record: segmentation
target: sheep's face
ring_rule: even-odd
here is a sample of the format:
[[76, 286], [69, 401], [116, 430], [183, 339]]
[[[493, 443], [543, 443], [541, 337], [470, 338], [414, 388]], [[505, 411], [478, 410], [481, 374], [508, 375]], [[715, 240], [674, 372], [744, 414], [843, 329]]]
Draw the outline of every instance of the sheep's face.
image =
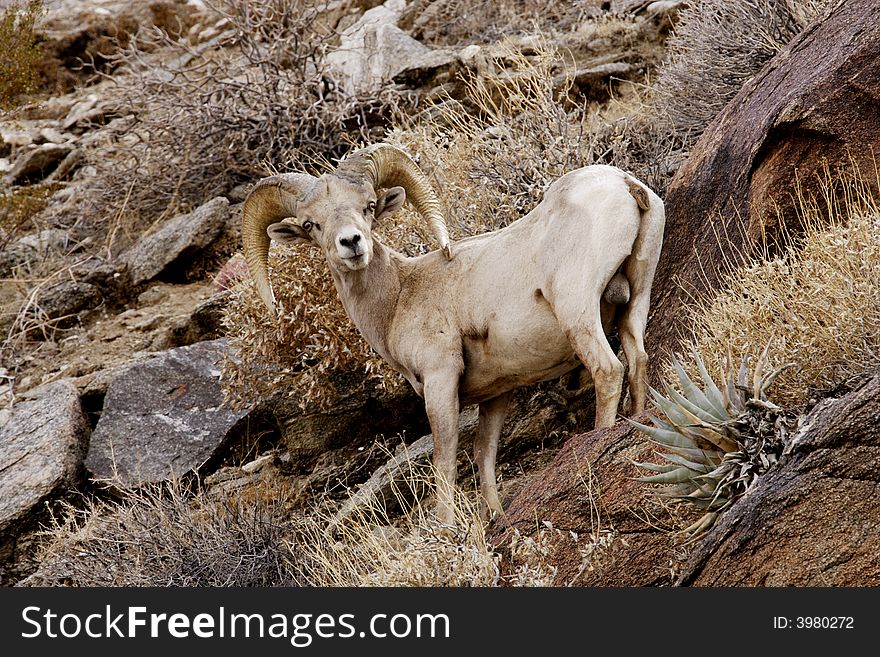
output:
[[405, 192], [400, 186], [377, 192], [369, 183], [331, 174], [321, 177], [297, 204], [297, 216], [269, 226], [267, 232], [272, 239], [281, 242], [309, 242], [320, 248], [331, 266], [338, 270], [359, 270], [369, 266], [373, 253], [372, 225], [374, 221], [399, 209], [405, 200]]

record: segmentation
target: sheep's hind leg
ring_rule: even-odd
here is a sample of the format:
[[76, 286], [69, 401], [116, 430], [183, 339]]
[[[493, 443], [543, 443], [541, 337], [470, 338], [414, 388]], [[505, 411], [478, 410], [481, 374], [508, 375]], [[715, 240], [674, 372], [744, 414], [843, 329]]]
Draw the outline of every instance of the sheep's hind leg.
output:
[[504, 421], [506, 417], [513, 392], [507, 392], [494, 398], [480, 403], [478, 432], [474, 442], [474, 455], [477, 463], [480, 481], [481, 498], [480, 505], [480, 516], [482, 520], [488, 521], [491, 515], [503, 513], [497, 490], [496, 465], [496, 457], [499, 439]]
[[624, 367], [611, 348], [604, 333], [598, 310], [593, 315], [592, 321], [565, 327], [566, 333], [576, 353], [582, 362], [589, 370], [595, 386], [596, 403], [595, 428], [614, 426], [616, 419], [618, 406], [621, 394], [624, 374]]
[[619, 332], [621, 342], [628, 364], [628, 383], [630, 394], [630, 402], [629, 414], [634, 415], [644, 410], [646, 402], [647, 382], [647, 368], [648, 358], [644, 346], [644, 337], [647, 312], [647, 304], [642, 304], [645, 308], [629, 306], [620, 323]]

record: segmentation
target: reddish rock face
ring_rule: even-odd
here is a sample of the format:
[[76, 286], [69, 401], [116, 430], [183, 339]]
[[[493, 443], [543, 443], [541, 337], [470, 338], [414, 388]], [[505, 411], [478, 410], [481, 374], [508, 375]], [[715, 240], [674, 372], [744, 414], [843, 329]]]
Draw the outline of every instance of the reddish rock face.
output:
[[682, 573], [679, 584], [699, 586], [879, 586], [880, 582], [880, 516], [876, 502], [880, 486], [880, 373], [876, 371], [845, 393], [822, 401], [806, 418], [779, 465], [760, 479], [756, 488], [724, 513], [710, 534], [697, 546]]
[[647, 333], [647, 350], [652, 359], [652, 371], [656, 377], [663, 355], [676, 347], [689, 292], [699, 295], [717, 287], [724, 262], [760, 242], [764, 230], [773, 236], [781, 210], [788, 225], [796, 223], [797, 190], [808, 195], [818, 189], [817, 176], [826, 165], [833, 167], [855, 163], [869, 179], [875, 179], [875, 154], [880, 154], [880, 27], [873, 4], [847, 0], [826, 18], [815, 21], [738, 93], [707, 129], [672, 182], [666, 200], [666, 229], [663, 249], [653, 287], [652, 314]]
[[[646, 438], [627, 424], [619, 423], [614, 427], [576, 436], [568, 440], [551, 464], [536, 474], [507, 508], [505, 517], [488, 528], [488, 539], [504, 555], [516, 530], [526, 537], [543, 531], [551, 545], [545, 562], [559, 569], [554, 582], [558, 585], [595, 586], [655, 586], [671, 584], [674, 577], [675, 539], [664, 527], [669, 527], [670, 513], [649, 497], [649, 487], [632, 479], [645, 474], [631, 463], [653, 459], [652, 448]], [[591, 551], [589, 559], [584, 559], [581, 552], [585, 549]], [[603, 544], [593, 549], [588, 547], [598, 539]], [[578, 535], [576, 542], [571, 535], [572, 530]], [[638, 418], [645, 423], [648, 417], [643, 415]]]

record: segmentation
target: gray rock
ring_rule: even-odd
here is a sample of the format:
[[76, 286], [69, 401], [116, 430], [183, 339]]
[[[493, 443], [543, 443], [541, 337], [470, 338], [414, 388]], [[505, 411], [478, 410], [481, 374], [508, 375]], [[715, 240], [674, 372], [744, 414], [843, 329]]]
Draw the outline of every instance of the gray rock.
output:
[[326, 60], [330, 71], [339, 77], [342, 86], [349, 92], [366, 92], [374, 90], [408, 70], [413, 78], [423, 77], [424, 69], [434, 69], [457, 60], [453, 53], [445, 51], [435, 51], [414, 39], [396, 25], [406, 4], [403, 0], [389, 0], [382, 5], [366, 11], [359, 21], [341, 33], [339, 46], [328, 54]]
[[430, 430], [424, 408], [424, 402], [407, 386], [398, 386], [396, 390], [386, 391], [377, 388], [374, 382], [364, 380], [362, 375], [350, 372], [333, 372], [329, 376], [336, 388], [337, 395], [330, 408], [301, 411], [294, 399], [286, 400], [272, 409], [280, 426], [283, 440], [291, 457], [290, 467], [296, 473], [310, 472], [324, 455], [339, 448], [370, 444], [375, 438], [389, 430], [410, 435], [422, 435]]
[[16, 525], [25, 520], [38, 505], [76, 483], [80, 474], [84, 447], [88, 439], [89, 424], [81, 406], [78, 391], [68, 378], [43, 385], [27, 393], [27, 397], [13, 406], [11, 414], [0, 428], [0, 531], [6, 539], [16, 534]]
[[121, 257], [128, 267], [133, 285], [137, 285], [156, 277], [179, 258], [189, 256], [209, 245], [218, 237], [226, 224], [229, 214], [229, 201], [224, 197], [217, 197], [190, 213], [172, 218], [157, 231], [143, 238]]
[[344, 522], [359, 511], [372, 509], [378, 500], [384, 500], [393, 495], [401, 480], [417, 478], [426, 478], [427, 468], [433, 453], [433, 438], [430, 434], [420, 438], [397, 453], [385, 464], [375, 471], [371, 476], [342, 506], [327, 525], [325, 532], [330, 535]]
[[40, 232], [24, 236], [0, 250], [0, 277], [8, 278], [15, 268], [38, 258], [45, 258], [51, 251], [62, 253], [66, 251], [68, 246], [68, 235], [65, 231], [58, 229], [46, 229]]
[[247, 412], [221, 408], [223, 396], [219, 381], [220, 372], [217, 364], [226, 346], [226, 340], [214, 340], [161, 352], [143, 362], [125, 369], [111, 381], [104, 402], [103, 411], [92, 436], [85, 464], [92, 476], [122, 487], [129, 487], [179, 476], [199, 467], [223, 448], [232, 431]]
[[103, 298], [100, 290], [94, 285], [85, 282], [65, 280], [48, 287], [40, 292], [35, 299], [35, 306], [40, 312], [50, 319], [55, 319], [73, 315], [81, 311], [95, 308], [102, 302]]
[[89, 124], [103, 122], [104, 117], [107, 112], [106, 104], [100, 104], [98, 94], [90, 94], [72, 106], [62, 124], [62, 129], [67, 130], [81, 128]]
[[65, 159], [69, 153], [73, 150], [73, 146], [69, 144], [63, 144], [45, 143], [22, 153], [14, 163], [11, 171], [7, 174], [7, 178], [12, 184], [36, 177], [43, 178], [50, 173], [51, 169]]

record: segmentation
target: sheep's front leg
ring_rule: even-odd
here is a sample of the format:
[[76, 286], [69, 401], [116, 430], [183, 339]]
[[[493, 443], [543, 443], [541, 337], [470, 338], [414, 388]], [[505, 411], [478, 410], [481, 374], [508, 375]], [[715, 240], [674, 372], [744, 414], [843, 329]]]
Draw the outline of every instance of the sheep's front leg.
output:
[[457, 449], [459, 434], [458, 428], [459, 412], [458, 386], [459, 374], [446, 372], [425, 377], [423, 392], [428, 419], [432, 430], [434, 450], [433, 461], [436, 478], [436, 493], [438, 518], [444, 525], [454, 525], [454, 488], [456, 481]]
[[512, 392], [506, 392], [499, 396], [481, 403], [479, 407], [479, 419], [478, 432], [474, 445], [474, 455], [478, 467], [482, 500], [480, 504], [480, 517], [485, 521], [489, 520], [491, 514], [499, 514], [503, 513], [497, 490], [497, 481], [495, 467], [498, 444], [503, 424], [507, 414]]

